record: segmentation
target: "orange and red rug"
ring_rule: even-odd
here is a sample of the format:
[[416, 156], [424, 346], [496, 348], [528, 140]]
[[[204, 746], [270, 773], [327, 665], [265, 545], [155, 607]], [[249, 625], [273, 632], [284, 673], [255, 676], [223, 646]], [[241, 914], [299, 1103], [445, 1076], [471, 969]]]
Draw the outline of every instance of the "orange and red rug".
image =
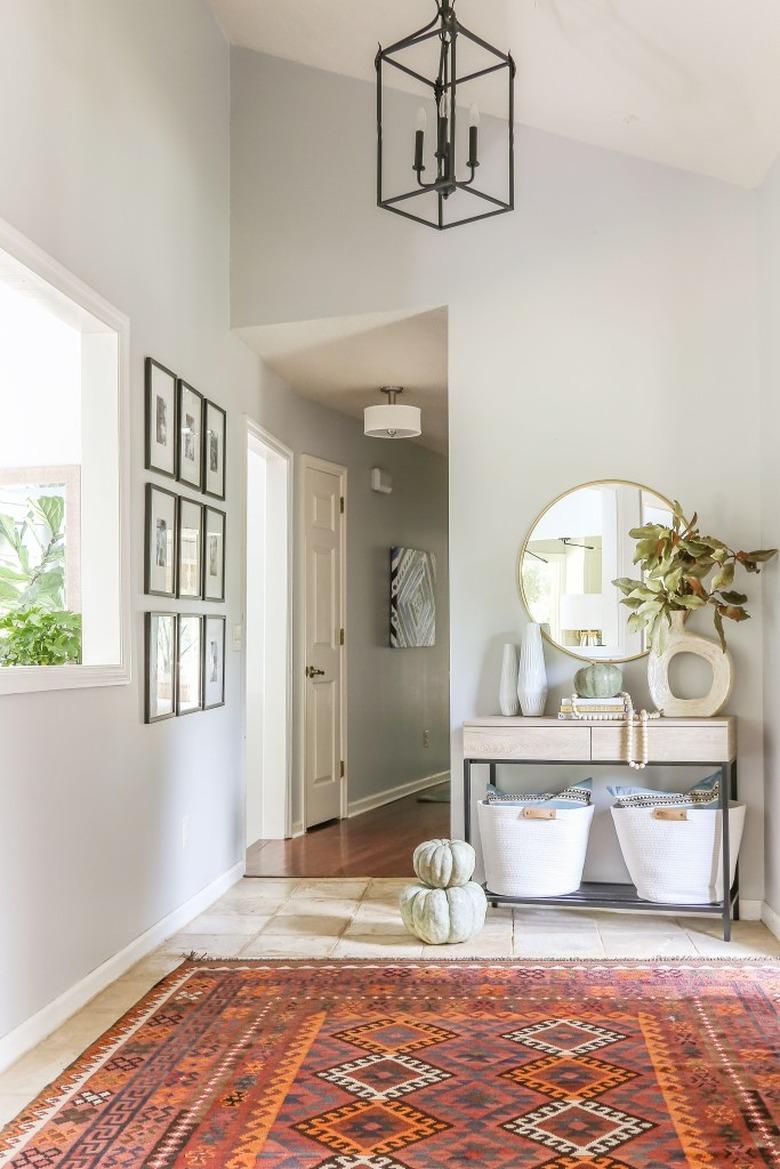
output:
[[777, 1015], [780, 967], [770, 963], [648, 965], [611, 963], [518, 965], [510, 963], [190, 962], [173, 972], [73, 1065], [0, 1135], [0, 1165], [29, 1169], [442, 1169], [446, 1166], [543, 1169], [744, 1169], [779, 1166], [780, 1067]]

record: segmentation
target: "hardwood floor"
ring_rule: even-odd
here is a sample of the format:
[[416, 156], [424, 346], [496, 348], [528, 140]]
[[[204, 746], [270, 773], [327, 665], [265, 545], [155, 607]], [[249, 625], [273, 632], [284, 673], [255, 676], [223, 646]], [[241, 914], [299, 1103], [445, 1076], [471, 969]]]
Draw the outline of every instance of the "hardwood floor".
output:
[[289, 840], [258, 841], [248, 849], [246, 875], [250, 877], [290, 876], [295, 877], [404, 877], [413, 875], [411, 860], [414, 847], [424, 839], [450, 836], [450, 803], [418, 802], [418, 795], [411, 795], [358, 816], [314, 828], [302, 836]]

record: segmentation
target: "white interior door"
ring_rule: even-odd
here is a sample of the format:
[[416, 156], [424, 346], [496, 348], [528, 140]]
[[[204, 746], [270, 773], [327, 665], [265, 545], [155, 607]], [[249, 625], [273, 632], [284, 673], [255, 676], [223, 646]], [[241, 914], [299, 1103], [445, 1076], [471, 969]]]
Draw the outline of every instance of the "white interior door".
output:
[[344, 753], [342, 749], [342, 681], [344, 518], [345, 469], [319, 460], [304, 459], [303, 490], [305, 590], [304, 635], [305, 672], [304, 729], [305, 828], [341, 816]]

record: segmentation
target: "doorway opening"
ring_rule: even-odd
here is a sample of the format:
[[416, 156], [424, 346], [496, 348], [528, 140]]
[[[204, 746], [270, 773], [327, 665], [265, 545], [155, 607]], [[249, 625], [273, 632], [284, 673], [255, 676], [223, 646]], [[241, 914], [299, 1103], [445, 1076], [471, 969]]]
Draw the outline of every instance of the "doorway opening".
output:
[[[412, 873], [412, 849], [424, 838], [450, 835], [449, 600], [448, 432], [447, 419], [448, 336], [446, 307], [415, 312], [391, 313], [241, 329], [241, 336], [279, 377], [290, 394], [283, 413], [284, 437], [295, 450], [295, 530], [292, 781], [286, 784], [287, 831], [248, 836], [247, 877], [404, 877]], [[375, 404], [381, 385], [403, 386], [409, 403], [422, 411], [422, 434], [399, 441], [380, 441], [364, 429], [364, 409]]]
[[246, 540], [244, 614], [246, 644], [245, 709], [246, 841], [248, 851], [258, 840], [280, 840], [291, 835], [292, 700], [292, 451], [251, 421], [247, 419], [245, 492]]

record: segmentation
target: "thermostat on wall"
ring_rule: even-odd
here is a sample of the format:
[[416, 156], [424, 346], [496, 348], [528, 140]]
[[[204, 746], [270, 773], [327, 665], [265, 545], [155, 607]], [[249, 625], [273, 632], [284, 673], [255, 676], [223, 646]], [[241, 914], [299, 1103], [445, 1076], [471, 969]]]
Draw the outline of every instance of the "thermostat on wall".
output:
[[379, 493], [388, 494], [392, 493], [392, 478], [390, 473], [376, 467], [371, 469], [371, 486], [373, 490]]

